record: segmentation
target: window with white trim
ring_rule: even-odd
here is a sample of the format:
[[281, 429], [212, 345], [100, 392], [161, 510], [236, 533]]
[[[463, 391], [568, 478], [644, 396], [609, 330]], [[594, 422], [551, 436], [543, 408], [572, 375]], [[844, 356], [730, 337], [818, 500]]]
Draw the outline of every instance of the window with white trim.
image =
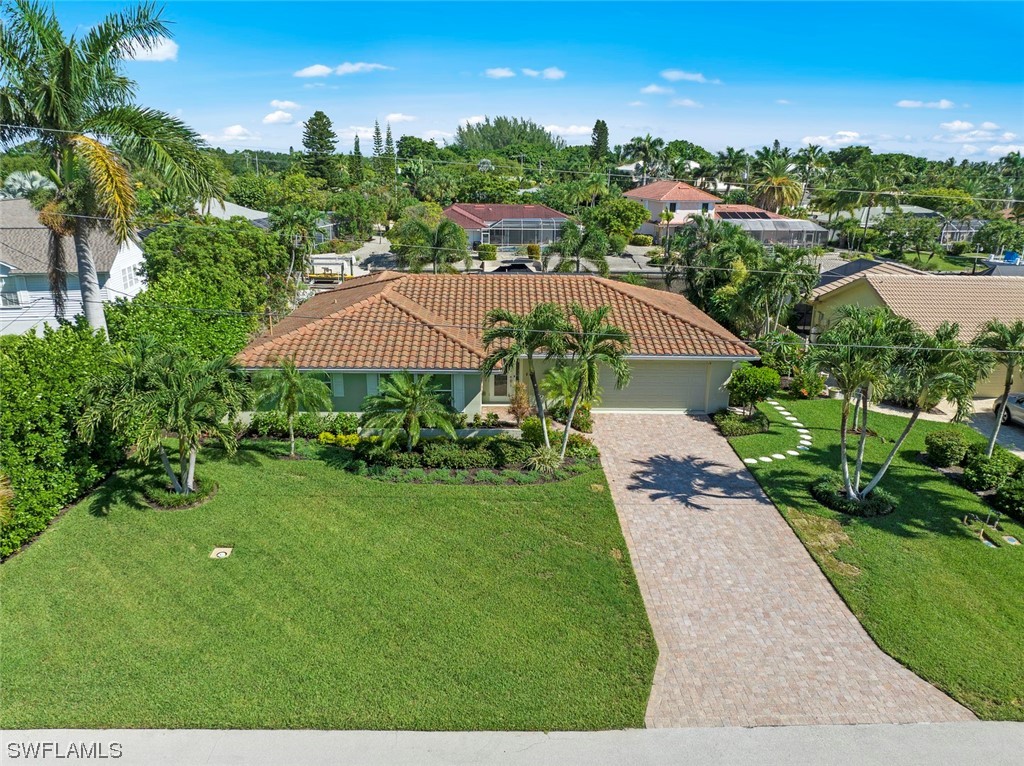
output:
[[331, 385], [333, 397], [338, 398], [344, 397], [345, 393], [344, 382], [344, 376], [340, 373], [336, 373], [331, 376]]
[[141, 282], [134, 266], [123, 267], [121, 271], [121, 279], [125, 289], [132, 289]]

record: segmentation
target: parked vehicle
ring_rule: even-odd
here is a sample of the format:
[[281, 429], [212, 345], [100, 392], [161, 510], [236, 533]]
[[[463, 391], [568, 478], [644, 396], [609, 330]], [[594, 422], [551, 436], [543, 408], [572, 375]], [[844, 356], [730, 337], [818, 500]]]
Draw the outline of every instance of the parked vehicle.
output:
[[[1013, 422], [1020, 424], [1024, 424], [1024, 393], [1011, 393], [1004, 413], [1002, 422], [1005, 424]], [[1004, 397], [999, 397], [996, 401], [994, 407], [994, 412], [998, 413]]]

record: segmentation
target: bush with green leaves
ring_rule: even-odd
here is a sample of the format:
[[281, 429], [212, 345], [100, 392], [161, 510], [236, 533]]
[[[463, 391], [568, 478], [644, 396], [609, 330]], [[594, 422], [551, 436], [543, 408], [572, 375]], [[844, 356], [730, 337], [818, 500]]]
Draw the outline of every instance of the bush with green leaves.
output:
[[1022, 461], [1003, 447], [997, 446], [991, 457], [986, 455], [982, 446], [982, 450], [968, 449], [964, 462], [964, 468], [962, 480], [965, 487], [974, 492], [981, 492], [996, 490], [1021, 471]]
[[527, 459], [526, 464], [530, 470], [546, 473], [552, 473], [558, 468], [561, 463], [561, 456], [559, 450], [552, 447], [537, 446]]
[[539, 259], [541, 255], [541, 246], [537, 243], [530, 243], [526, 245], [526, 250], [527, 256], [533, 259]]
[[600, 454], [598, 449], [594, 443], [580, 434], [570, 432], [567, 450], [567, 455], [576, 460], [593, 460], [598, 458]]
[[1024, 476], [1019, 476], [1006, 481], [995, 493], [990, 499], [992, 506], [997, 510], [1011, 516], [1019, 521], [1024, 522]]
[[634, 234], [629, 237], [629, 245], [636, 246], [649, 246], [653, 244], [653, 236], [644, 234]]
[[0, 336], [0, 465], [9, 479], [13, 496], [9, 502], [8, 519], [0, 528], [0, 558], [8, 556], [46, 527], [62, 508], [92, 488], [122, 457], [120, 446], [108, 429], [99, 429], [91, 444], [80, 438], [77, 432], [77, 422], [86, 405], [86, 391], [91, 380], [99, 373], [106, 340], [91, 333], [82, 319], [75, 324], [42, 331], [42, 335], [33, 334]]
[[770, 420], [764, 413], [757, 411], [752, 415], [743, 415], [727, 410], [722, 410], [712, 415], [712, 419], [718, 427], [722, 434], [727, 437], [737, 437], [765, 433], [771, 429]]
[[[524, 419], [520, 425], [523, 440], [535, 446], [540, 446], [544, 444], [543, 429], [539, 417], [533, 416]], [[554, 425], [552, 420], [548, 417], [548, 432], [553, 433], [554, 429]]]
[[873, 517], [885, 515], [895, 510], [897, 503], [895, 498], [885, 490], [878, 486], [865, 500], [852, 500], [845, 495], [842, 477], [833, 472], [827, 472], [810, 484], [810, 493], [817, 501], [829, 509], [850, 515], [865, 517]]
[[791, 393], [805, 399], [813, 399], [819, 397], [824, 393], [826, 386], [826, 378], [820, 373], [815, 365], [805, 360], [794, 371], [789, 389]]
[[[589, 406], [580, 403], [573, 418], [572, 425], [573, 429], [582, 433], [591, 433], [593, 429], [593, 417]], [[550, 413], [552, 418], [558, 422], [564, 424], [568, 416], [568, 409], [562, 404], [551, 405]]]
[[748, 364], [744, 364], [734, 370], [726, 386], [730, 396], [730, 405], [747, 408], [748, 413], [753, 414], [757, 403], [769, 397], [778, 391], [780, 377], [777, 371], [767, 367], [758, 367]]
[[477, 249], [477, 256], [479, 260], [486, 261], [491, 261], [496, 260], [498, 249], [496, 244], [481, 243]]
[[[322, 414], [318, 413], [302, 412], [295, 419], [294, 425], [296, 438], [317, 439], [321, 433], [327, 432], [339, 434], [355, 434], [358, 430], [358, 418], [350, 413]], [[253, 413], [245, 435], [253, 436], [286, 439], [289, 435], [287, 415], [279, 411], [258, 411]]]
[[964, 460], [969, 444], [967, 439], [962, 432], [955, 430], [940, 430], [928, 434], [925, 438], [926, 451], [928, 462], [935, 467], [946, 467], [958, 465]]

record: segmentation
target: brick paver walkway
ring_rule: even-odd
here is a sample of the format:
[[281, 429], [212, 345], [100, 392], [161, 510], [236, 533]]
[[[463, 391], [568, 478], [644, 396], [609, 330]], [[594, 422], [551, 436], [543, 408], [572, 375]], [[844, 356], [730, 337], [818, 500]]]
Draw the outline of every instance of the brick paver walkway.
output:
[[940, 722], [972, 719], [974, 715], [883, 653], [868, 636], [734, 452], [706, 418], [685, 415], [601, 414], [595, 416], [595, 436], [660, 652], [646, 718], [648, 727], [810, 725], [814, 724]]

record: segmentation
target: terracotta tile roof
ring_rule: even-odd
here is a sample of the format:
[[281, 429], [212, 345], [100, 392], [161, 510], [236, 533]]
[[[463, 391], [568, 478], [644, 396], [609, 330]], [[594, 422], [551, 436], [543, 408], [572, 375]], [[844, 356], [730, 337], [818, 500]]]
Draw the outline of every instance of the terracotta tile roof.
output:
[[686, 183], [666, 180], [654, 182], [625, 192], [623, 196], [631, 198], [664, 201], [698, 201], [721, 202], [720, 198]]
[[919, 276], [917, 277], [931, 276], [928, 272], [924, 272], [899, 263], [888, 261], [879, 261], [867, 269], [840, 278], [815, 288], [812, 293], [811, 300], [816, 300], [869, 275]]
[[565, 214], [541, 204], [482, 204], [454, 203], [443, 211], [446, 216], [464, 228], [484, 228], [498, 221], [509, 219], [551, 219], [564, 220], [568, 218]]
[[786, 216], [771, 212], [752, 205], [744, 204], [720, 204], [715, 207], [716, 218], [721, 213], [758, 213], [763, 214], [772, 219], [786, 219]]
[[993, 319], [1012, 321], [1024, 317], [1024, 277], [1004, 277], [957, 275], [935, 275], [879, 274], [873, 270], [861, 275], [894, 313], [913, 321], [926, 332], [932, 332], [944, 321], [959, 323], [961, 330], [961, 340], [968, 341], [975, 336], [983, 323]]
[[611, 321], [630, 333], [633, 355], [756, 357], [756, 352], [679, 295], [590, 276], [562, 275], [441, 275], [383, 272], [347, 282], [337, 288], [315, 296], [241, 352], [238, 359], [246, 367], [271, 366], [282, 356], [295, 356], [299, 367], [317, 369], [355, 369], [378, 370], [403, 369], [471, 370], [478, 368], [486, 353], [479, 338], [486, 311], [499, 307], [523, 314], [540, 302], [553, 302], [566, 307], [576, 302], [590, 309], [603, 305], [612, 305]]

